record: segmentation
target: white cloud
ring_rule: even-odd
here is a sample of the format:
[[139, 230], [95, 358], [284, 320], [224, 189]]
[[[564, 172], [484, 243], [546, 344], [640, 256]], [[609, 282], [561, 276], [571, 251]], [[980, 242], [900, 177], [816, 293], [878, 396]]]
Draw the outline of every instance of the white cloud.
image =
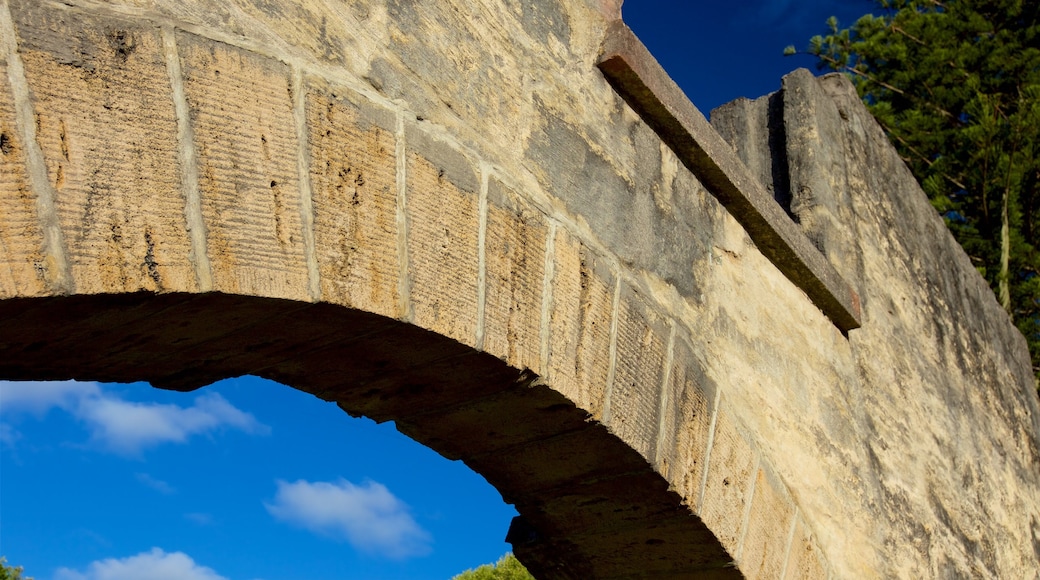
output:
[[177, 492], [168, 482], [156, 479], [146, 473], [136, 473], [135, 476], [138, 481], [143, 484], [165, 495], [171, 495]]
[[190, 408], [169, 404], [131, 402], [108, 396], [85, 398], [74, 413], [87, 423], [92, 432], [93, 438], [118, 454], [135, 455], [145, 448], [167, 442], [183, 443], [191, 436], [227, 427], [236, 428], [249, 433], [268, 433], [269, 428], [261, 424], [250, 414], [237, 409], [216, 392], [200, 395]]
[[[39, 415], [54, 407], [64, 409], [86, 424], [94, 440], [110, 450], [125, 455], [136, 455], [146, 448], [168, 442], [183, 443], [192, 436], [227, 428], [232, 428], [255, 434], [267, 434], [271, 429], [257, 421], [254, 416], [235, 407], [216, 392], [206, 393], [196, 397], [192, 406], [184, 407], [175, 404], [145, 403], [128, 401], [113, 394], [104, 392], [98, 383], [60, 382], [0, 382], [0, 409], [3, 413], [30, 412]], [[9, 443], [10, 437], [4, 439]]]
[[408, 507], [380, 483], [369, 481], [358, 486], [341, 478], [337, 483], [298, 481], [291, 483], [280, 480], [276, 482], [278, 488], [274, 501], [264, 506], [275, 518], [336, 539], [343, 539], [362, 551], [397, 559], [424, 555], [430, 552], [431, 537], [410, 515]]
[[85, 398], [100, 396], [101, 391], [99, 385], [93, 382], [57, 381], [38, 382], [20, 381], [14, 382], [0, 381], [0, 412], [6, 413], [19, 412], [28, 412], [39, 416], [54, 407], [70, 410]]
[[59, 568], [55, 575], [55, 580], [228, 580], [210, 568], [196, 564], [192, 558], [181, 552], [166, 553], [158, 547], [148, 552], [143, 552], [137, 555], [121, 559], [111, 558], [92, 562], [83, 573], [67, 568]]

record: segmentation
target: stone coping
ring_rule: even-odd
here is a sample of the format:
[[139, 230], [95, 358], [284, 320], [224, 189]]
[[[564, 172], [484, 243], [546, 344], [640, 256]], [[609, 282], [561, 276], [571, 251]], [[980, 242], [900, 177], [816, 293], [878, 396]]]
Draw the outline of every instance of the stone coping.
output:
[[617, 20], [609, 27], [597, 65], [614, 88], [746, 230], [761, 252], [813, 301], [843, 333], [860, 327], [860, 302], [857, 294], [753, 176], [729, 145], [711, 126], [705, 117], [689, 100], [623, 20]]

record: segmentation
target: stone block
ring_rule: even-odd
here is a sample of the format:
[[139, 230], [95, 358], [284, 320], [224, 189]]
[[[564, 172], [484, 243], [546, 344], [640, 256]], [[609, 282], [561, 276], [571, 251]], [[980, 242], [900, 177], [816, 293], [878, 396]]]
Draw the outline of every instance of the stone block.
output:
[[306, 111], [316, 250], [322, 300], [392, 317], [399, 317], [399, 275], [397, 202], [395, 117], [393, 113], [366, 102], [348, 90], [313, 79], [308, 83]]
[[749, 578], [781, 578], [786, 561], [789, 533], [795, 512], [795, 507], [782, 483], [764, 466], [760, 466], [757, 472], [749, 519], [738, 562], [741, 571]]
[[550, 338], [548, 370], [548, 382], [597, 419], [601, 418], [610, 363], [610, 328], [613, 315], [613, 300], [615, 276], [603, 258], [598, 257], [575, 237], [562, 228], [558, 228], [554, 242], [554, 277], [552, 283], [552, 306], [550, 314]]
[[737, 156], [772, 196], [775, 201], [790, 214], [791, 204], [791, 195], [789, 174], [786, 155], [780, 154], [773, 155], [772, 152], [782, 152], [786, 145], [783, 119], [784, 97], [780, 91], [754, 100], [743, 98], [725, 104], [711, 111], [710, 120], [712, 126], [726, 141], [732, 145]]
[[15, 1], [11, 7], [37, 122], [37, 141], [42, 150], [70, 268], [78, 291], [85, 293], [128, 291], [196, 291], [195, 268], [189, 261], [190, 244], [187, 233], [179, 168], [175, 109], [159, 30], [136, 22], [93, 15], [65, 7], [59, 9], [36, 2]]
[[47, 265], [43, 249], [44, 243], [42, 230], [38, 219], [36, 194], [32, 191], [26, 170], [26, 157], [23, 142], [16, 121], [12, 94], [8, 81], [8, 71], [6, 62], [0, 60], [0, 214], [4, 221], [4, 227], [0, 228], [0, 297], [41, 295], [47, 291], [43, 270]]
[[739, 428], [723, 401], [718, 410], [715, 429], [708, 467], [708, 475], [700, 506], [699, 514], [709, 528], [713, 530], [721, 543], [731, 554], [736, 553], [741, 535], [744, 515], [750, 496], [751, 477], [756, 464], [755, 451], [745, 434]]
[[531, 369], [543, 374], [540, 366], [542, 311], [545, 277], [547, 224], [544, 216], [495, 179], [489, 181], [485, 255], [486, 269], [486, 289], [484, 350], [501, 358], [514, 367]]
[[828, 578], [819, 549], [816, 547], [813, 535], [799, 518], [797, 522], [784, 576], [787, 580], [814, 579]]
[[676, 337], [666, 405], [662, 409], [663, 436], [657, 443], [658, 471], [689, 501], [695, 504], [701, 489], [716, 390], [715, 385], [705, 376], [700, 364], [693, 356], [688, 342], [680, 334]]
[[650, 460], [654, 459], [659, 426], [659, 405], [670, 332], [668, 321], [650, 307], [646, 299], [636, 290], [623, 284], [618, 310], [614, 380], [609, 388], [609, 413], [604, 412], [604, 421], [614, 433]]
[[413, 127], [408, 131], [407, 176], [408, 261], [411, 280], [411, 301], [415, 324], [472, 346], [476, 341], [479, 219], [478, 210], [478, 182], [471, 165], [463, 155], [446, 144], [432, 139]]
[[828, 102], [823, 89], [812, 73], [805, 69], [799, 69], [783, 77], [782, 108], [785, 142], [782, 150], [773, 151], [776, 157], [783, 158], [788, 174], [791, 201], [790, 210], [805, 233], [836, 268], [846, 276], [855, 275], [856, 258], [848, 229], [852, 205], [846, 180], [849, 171], [846, 161], [847, 154], [844, 148], [814, 146], [818, 143], [843, 143], [845, 124], [836, 106]]
[[298, 157], [300, 153], [293, 115], [288, 66], [227, 45], [180, 33], [177, 38], [184, 75], [184, 87], [190, 110], [199, 170], [201, 209], [206, 228], [207, 252], [212, 264], [214, 290], [243, 294], [309, 300], [299, 193]]

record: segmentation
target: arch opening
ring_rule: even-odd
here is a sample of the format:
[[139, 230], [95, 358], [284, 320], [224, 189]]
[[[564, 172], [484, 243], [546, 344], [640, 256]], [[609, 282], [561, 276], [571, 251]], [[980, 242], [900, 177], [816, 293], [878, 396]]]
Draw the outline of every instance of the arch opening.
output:
[[213, 293], [199, 295], [132, 293], [0, 300], [0, 378], [11, 380], [60, 380], [73, 378], [109, 382], [147, 381], [165, 389], [189, 391], [225, 378], [249, 374], [273, 380], [338, 404], [348, 414], [393, 422], [402, 433], [450, 459], [460, 459], [489, 482], [520, 513], [507, 537], [519, 559], [539, 578], [600, 578], [661, 575], [673, 577], [740, 576], [724, 549], [653, 467], [638, 453], [530, 372], [512, 368], [497, 358], [409, 324], [337, 306]]
[[397, 432], [391, 424], [347, 417], [335, 406], [288, 387], [251, 376], [217, 382], [191, 394], [154, 389], [145, 384], [126, 385], [79, 382], [0, 384], [0, 421], [6, 434], [2, 446], [5, 554], [36, 578], [101, 578], [114, 567], [141, 579], [175, 566], [177, 578], [255, 578], [286, 577], [409, 578], [442, 580], [505, 553], [504, 531], [515, 512], [485, 480], [460, 463], [449, 461]]

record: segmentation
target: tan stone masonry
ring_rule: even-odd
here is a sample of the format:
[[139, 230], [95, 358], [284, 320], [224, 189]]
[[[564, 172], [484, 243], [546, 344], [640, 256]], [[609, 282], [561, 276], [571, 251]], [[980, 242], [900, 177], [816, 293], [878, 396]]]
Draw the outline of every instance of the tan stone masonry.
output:
[[[517, 554], [540, 578], [1029, 577], [1040, 554], [1037, 405], [1023, 343], [921, 197], [867, 115], [838, 81], [793, 75], [784, 84], [784, 122], [808, 130], [789, 132], [793, 181], [819, 188], [813, 231], [804, 232], [767, 199], [751, 151], [780, 155], [757, 142], [758, 100], [721, 111], [715, 124], [734, 149], [700, 117], [695, 132], [710, 145], [704, 164], [693, 163], [630, 94], [621, 98], [597, 67], [618, 28], [614, 2], [545, 0], [533, 3], [379, 0], [338, 1], [0, 0], [0, 378], [138, 380], [184, 391], [247, 372], [277, 380], [379, 421], [393, 420], [402, 432], [483, 474], [521, 514], [508, 535]], [[829, 182], [799, 151], [826, 148], [845, 165]], [[766, 218], [748, 218], [733, 197], [748, 194]], [[827, 241], [820, 252], [805, 233]]]

